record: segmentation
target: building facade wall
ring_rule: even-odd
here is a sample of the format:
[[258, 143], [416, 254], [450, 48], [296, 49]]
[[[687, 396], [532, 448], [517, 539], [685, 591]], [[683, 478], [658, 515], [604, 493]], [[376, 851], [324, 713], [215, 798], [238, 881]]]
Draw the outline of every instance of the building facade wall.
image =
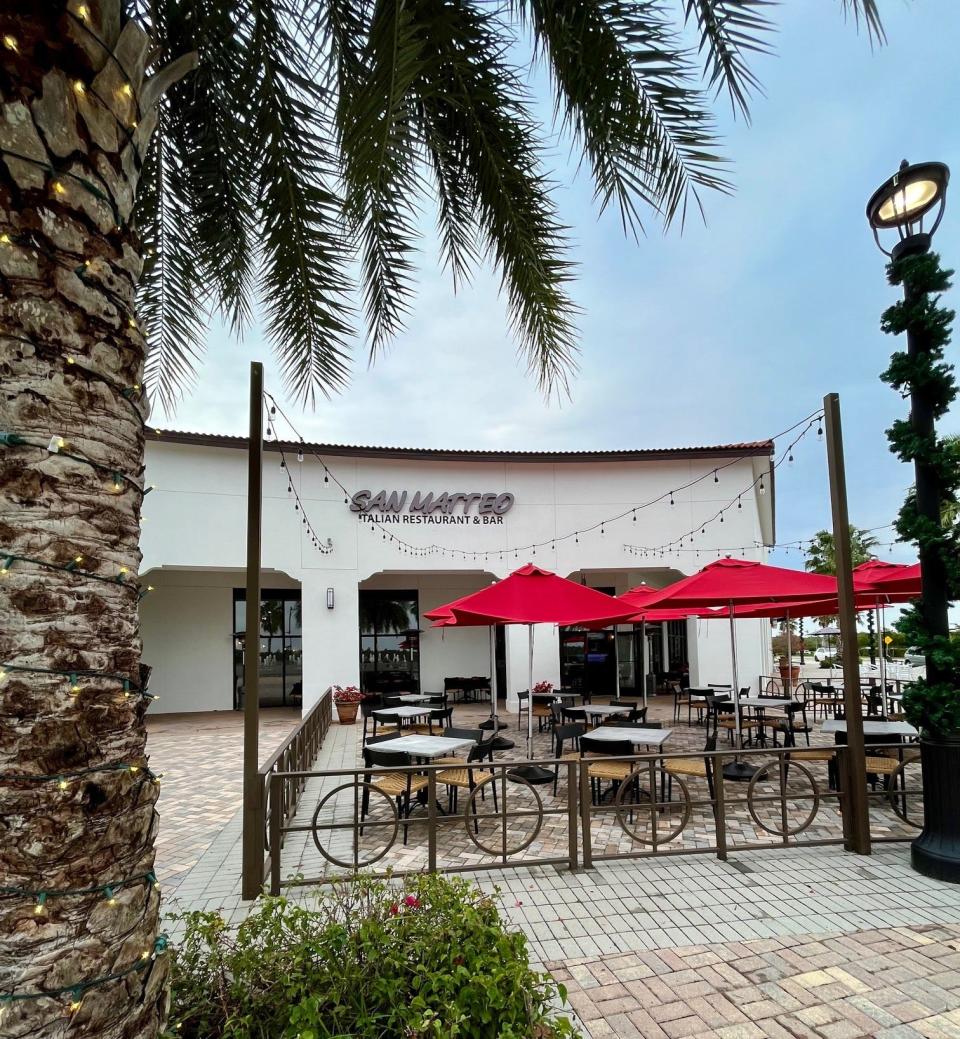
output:
[[[526, 561], [618, 593], [645, 580], [658, 587], [695, 570], [722, 551], [743, 547], [748, 558], [764, 558], [763, 542], [772, 536], [772, 492], [758, 499], [748, 488], [767, 457], [744, 457], [740, 460], [689, 457], [652, 461], [488, 461], [350, 456], [324, 457], [327, 467], [307, 454], [301, 464], [288, 452], [289, 468], [280, 469], [280, 454], [267, 450], [264, 465], [262, 567], [278, 579], [262, 578], [263, 585], [301, 587], [304, 707], [309, 707], [330, 683], [357, 684], [359, 677], [358, 605], [360, 588], [416, 588], [421, 612], [501, 578]], [[246, 513], [246, 454], [234, 448], [161, 441], [147, 444], [147, 481], [156, 488], [146, 501], [142, 573], [157, 590], [142, 603], [143, 658], [155, 667], [151, 690], [161, 695], [156, 710], [228, 710], [232, 703], [232, 588], [243, 586]], [[501, 522], [415, 523], [403, 517], [379, 528], [357, 517], [346, 500], [360, 489], [417, 492], [511, 492], [516, 502]], [[488, 631], [431, 629], [421, 620], [421, 686], [439, 689], [446, 674], [490, 674]], [[692, 682], [729, 680], [729, 632], [723, 621], [688, 622]], [[770, 667], [768, 623], [743, 620], [737, 624], [742, 684], [753, 682]], [[534, 679], [559, 680], [558, 633], [552, 625], [539, 625], [535, 631]], [[661, 546], [700, 526], [742, 493], [741, 508], [732, 507], [696, 541], [700, 552], [674, 551], [643, 559], [628, 546]], [[507, 630], [506, 647], [508, 695], [528, 686], [527, 630]], [[332, 552], [323, 555], [313, 547], [287, 486], [288, 472], [318, 538], [331, 540]], [[642, 506], [672, 489], [674, 501]], [[698, 477], [705, 477], [691, 488], [674, 490]], [[327, 590], [333, 588], [334, 606], [328, 609]], [[471, 553], [493, 552], [492, 556], [474, 559]]]

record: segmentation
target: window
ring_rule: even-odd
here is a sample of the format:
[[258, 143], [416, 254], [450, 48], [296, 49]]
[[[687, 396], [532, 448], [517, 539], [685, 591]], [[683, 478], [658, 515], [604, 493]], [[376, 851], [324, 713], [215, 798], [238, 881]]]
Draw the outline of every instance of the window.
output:
[[361, 590], [359, 594], [360, 656], [361, 689], [368, 692], [386, 692], [419, 691], [419, 613], [417, 591]]
[[[259, 686], [259, 701], [262, 706], [284, 706], [290, 703], [300, 703], [302, 696], [302, 634], [301, 593], [299, 589], [263, 589], [261, 593], [260, 613]], [[244, 636], [246, 629], [246, 589], [234, 589], [234, 707], [239, 708], [242, 703], [244, 656]]]

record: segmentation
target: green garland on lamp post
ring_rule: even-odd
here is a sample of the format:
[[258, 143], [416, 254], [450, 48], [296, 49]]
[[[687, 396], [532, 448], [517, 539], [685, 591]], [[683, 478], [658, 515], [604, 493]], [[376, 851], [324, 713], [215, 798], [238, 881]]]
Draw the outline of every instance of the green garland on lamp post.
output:
[[[903, 255], [887, 265], [890, 284], [903, 286], [905, 298], [886, 309], [880, 325], [886, 334], [906, 334], [913, 340], [913, 350], [896, 352], [881, 378], [902, 393], [922, 393], [935, 421], [945, 414], [958, 394], [952, 366], [944, 361], [944, 350], [950, 340], [954, 312], [940, 304], [940, 295], [951, 287], [952, 271], [941, 268], [938, 254], [927, 252]], [[904, 696], [904, 710], [909, 721], [927, 734], [943, 737], [960, 733], [960, 642], [952, 639], [937, 611], [947, 605], [923, 600], [905, 609], [898, 627], [910, 644], [918, 646], [928, 661], [928, 676], [917, 681]], [[920, 509], [915, 488], [908, 494], [895, 524], [900, 538], [917, 544], [925, 575], [932, 565], [942, 574], [946, 601], [960, 599], [960, 540], [956, 526], [952, 530]], [[955, 503], [960, 485], [960, 466], [941, 437], [917, 429], [912, 420], [896, 420], [886, 433], [893, 452], [903, 461], [925, 466], [938, 485], [940, 504]]]

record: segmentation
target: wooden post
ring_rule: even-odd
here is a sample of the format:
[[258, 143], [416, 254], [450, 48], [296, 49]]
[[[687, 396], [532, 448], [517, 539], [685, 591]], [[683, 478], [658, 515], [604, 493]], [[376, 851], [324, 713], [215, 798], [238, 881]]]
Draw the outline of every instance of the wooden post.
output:
[[866, 780], [865, 756], [860, 687], [859, 647], [857, 637], [848, 513], [839, 396], [834, 393], [824, 397], [824, 417], [827, 447], [838, 590], [839, 624], [842, 642], [842, 658], [847, 741], [847, 751], [842, 757], [846, 765], [844, 811], [848, 824], [845, 828], [847, 850], [862, 854], [871, 854], [871, 845]]
[[[263, 400], [263, 365], [258, 362], [251, 362], [250, 377], [247, 507], [247, 547], [243, 690], [244, 694], [242, 882], [242, 899], [255, 899], [259, 895], [263, 882], [264, 844], [264, 794], [259, 775], [259, 688], [260, 570], [262, 503]], [[274, 802], [274, 811], [279, 811], [279, 805]]]

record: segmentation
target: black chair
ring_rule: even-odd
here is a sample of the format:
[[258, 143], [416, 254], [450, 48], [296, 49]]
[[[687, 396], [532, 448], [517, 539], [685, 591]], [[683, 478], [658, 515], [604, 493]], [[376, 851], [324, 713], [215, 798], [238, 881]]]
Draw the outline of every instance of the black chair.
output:
[[603, 761], [602, 757], [626, 758], [635, 755], [633, 744], [627, 740], [607, 741], [594, 738], [587, 734], [580, 736], [580, 750], [583, 755], [592, 754], [598, 755], [598, 759], [589, 761], [588, 770], [591, 786], [592, 804], [599, 804], [602, 799], [602, 785], [605, 780], [611, 782], [611, 790], [616, 790], [622, 783], [637, 780], [638, 774], [632, 761]]
[[[584, 724], [559, 724], [554, 730], [554, 757], [561, 761], [580, 760], [581, 756], [579, 742], [586, 730]], [[555, 797], [557, 793], [560, 766], [559, 762], [555, 767], [554, 785], [553, 791]], [[564, 752], [563, 747], [566, 742], [572, 743], [573, 750]]]
[[[497, 794], [493, 771], [470, 767], [491, 756], [490, 750], [483, 745], [493, 741], [491, 736], [486, 740], [471, 747], [466, 761], [436, 773], [436, 783], [446, 785], [448, 789], [448, 810], [451, 814], [457, 810], [459, 789], [466, 789], [472, 794], [475, 788], [489, 783], [493, 796], [494, 811], [497, 812]], [[474, 813], [474, 830], [478, 832], [478, 821]], [[485, 787], [481, 791], [481, 797], [485, 799]]]
[[530, 707], [530, 692], [527, 690], [517, 692], [518, 704], [518, 730], [522, 730], [523, 726], [522, 721], [522, 717], [525, 711], [529, 711]]
[[[370, 788], [375, 787], [395, 801], [399, 817], [404, 820], [408, 819], [413, 805], [412, 797], [426, 788], [429, 782], [426, 776], [413, 771], [397, 772], [392, 770], [413, 764], [411, 754], [380, 750], [369, 744], [362, 749], [365, 769], [385, 769], [382, 773], [365, 772], [361, 802], [361, 825], [358, 833], [363, 834], [363, 822], [369, 809]], [[408, 838], [408, 824], [404, 822], [403, 842], [405, 846]]]
[[367, 742], [367, 728], [373, 711], [382, 709], [383, 705], [382, 698], [378, 695], [371, 694], [361, 701], [360, 706], [361, 715], [363, 723], [363, 731], [362, 738], [363, 742]]
[[587, 720], [586, 708], [573, 708], [561, 707], [561, 713], [563, 724], [581, 724], [585, 729], [589, 728]]
[[532, 698], [533, 706], [533, 714], [537, 721], [538, 732], [542, 732], [544, 723], [547, 722], [552, 725], [552, 713], [551, 708], [555, 701], [552, 695], [548, 694], [534, 694]]
[[[707, 756], [717, 750], [717, 734], [715, 730], [707, 734], [703, 750], [704, 757], [683, 757], [664, 759], [663, 766], [667, 784], [666, 795], [668, 801], [672, 801], [672, 780], [674, 776], [687, 778], [692, 777], [705, 778], [711, 800], [715, 798], [714, 785], [714, 758]], [[716, 817], [716, 806], [714, 802], [714, 813]]]
[[442, 735], [447, 727], [451, 724], [454, 708], [450, 706], [431, 708], [427, 724], [421, 722], [413, 726], [411, 731], [420, 734], [435, 735], [435, 726], [439, 726]]

